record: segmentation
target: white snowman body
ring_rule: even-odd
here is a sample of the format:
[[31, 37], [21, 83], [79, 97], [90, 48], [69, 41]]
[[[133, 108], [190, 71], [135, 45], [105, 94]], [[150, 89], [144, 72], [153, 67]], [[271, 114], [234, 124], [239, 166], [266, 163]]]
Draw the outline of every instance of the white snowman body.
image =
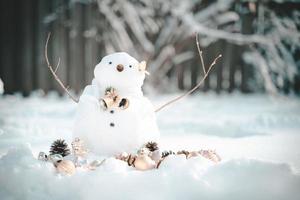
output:
[[[138, 61], [126, 53], [120, 52], [105, 56], [95, 68], [94, 73], [95, 76], [91, 85], [86, 86], [80, 98], [74, 128], [74, 137], [78, 137], [84, 141], [87, 147], [93, 152], [100, 155], [107, 155], [111, 156], [124, 152], [134, 152], [144, 144], [149, 141], [158, 141], [159, 137], [159, 132], [157, 127], [154, 109], [151, 103], [147, 98], [143, 96], [142, 87], [145, 77], [145, 71], [140, 70]], [[106, 109], [102, 108], [99, 100], [104, 97], [106, 89], [110, 87], [116, 89], [117, 94], [122, 98], [129, 99], [129, 106], [125, 110], [118, 107], [114, 107]], [[121, 65], [122, 70], [119, 69]]]

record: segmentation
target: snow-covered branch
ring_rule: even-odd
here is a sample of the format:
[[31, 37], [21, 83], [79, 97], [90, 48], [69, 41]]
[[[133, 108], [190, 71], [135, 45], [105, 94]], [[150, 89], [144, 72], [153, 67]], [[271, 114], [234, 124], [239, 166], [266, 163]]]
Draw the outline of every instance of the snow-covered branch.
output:
[[[293, 52], [299, 48], [300, 41], [299, 40], [300, 36], [297, 26], [299, 26], [299, 11], [293, 11], [291, 17], [280, 17], [264, 3], [240, 3], [238, 7], [243, 10], [241, 12], [236, 8], [238, 3], [232, 0], [224, 1], [218, 0], [214, 1], [204, 2], [173, 0], [156, 0], [155, 2], [143, 0], [139, 1], [129, 0], [97, 0], [98, 8], [101, 15], [99, 21], [97, 34], [103, 44], [105, 53], [109, 53], [115, 51], [125, 51], [133, 55], [139, 59], [147, 59], [150, 67], [151, 75], [150, 80], [154, 84], [158, 84], [166, 74], [176, 65], [195, 59], [190, 52], [194, 51], [191, 47], [192, 41], [191, 39], [195, 32], [199, 33], [202, 47], [207, 46], [220, 39], [238, 45], [243, 45], [252, 46], [247, 51], [254, 51], [254, 54], [248, 54], [248, 56], [259, 56], [257, 64], [263, 68], [268, 68], [259, 70], [267, 86], [265, 88], [272, 93], [279, 88], [283, 87], [285, 80], [292, 82], [297, 72], [297, 63]], [[252, 22], [253, 30], [251, 34], [244, 34], [241, 27], [242, 19], [242, 15], [246, 12], [250, 12], [254, 16], [255, 12], [258, 12], [258, 17]], [[275, 72], [267, 78], [266, 72]], [[274, 85], [269, 87], [271, 79]]]

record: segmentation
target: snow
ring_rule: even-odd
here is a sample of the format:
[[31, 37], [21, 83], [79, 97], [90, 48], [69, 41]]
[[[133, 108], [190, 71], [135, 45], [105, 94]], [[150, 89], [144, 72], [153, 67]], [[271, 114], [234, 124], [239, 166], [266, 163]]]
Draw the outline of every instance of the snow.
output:
[[0, 77], [0, 95], [3, 94], [4, 90], [4, 85]]
[[[60, 98], [55, 94], [51, 94], [45, 97], [37, 93], [28, 98], [24, 98], [19, 95], [0, 97], [0, 199], [153, 199], [298, 199], [300, 195], [300, 151], [298, 147], [300, 143], [300, 104], [299, 99], [291, 97], [280, 97], [272, 98], [262, 95], [223, 94], [219, 96], [212, 94], [203, 94], [189, 97], [160, 112], [157, 117], [161, 133], [161, 149], [186, 150], [211, 148], [216, 150], [223, 159], [220, 164], [214, 164], [203, 158], [198, 157], [187, 160], [180, 156], [168, 157], [166, 161], [161, 164], [160, 169], [142, 172], [129, 167], [124, 162], [113, 159], [109, 159], [95, 171], [78, 171], [74, 176], [62, 176], [56, 174], [52, 165], [36, 160], [40, 151], [48, 152], [51, 142], [56, 139], [63, 138], [70, 144], [72, 137], [71, 133], [76, 107], [74, 103], [66, 97]], [[158, 97], [150, 96], [156, 107], [174, 95]]]

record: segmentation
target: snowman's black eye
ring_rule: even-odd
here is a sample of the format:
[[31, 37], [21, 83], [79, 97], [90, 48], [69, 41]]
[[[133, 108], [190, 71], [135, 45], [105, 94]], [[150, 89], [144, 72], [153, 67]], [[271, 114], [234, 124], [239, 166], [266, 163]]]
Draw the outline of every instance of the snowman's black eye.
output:
[[129, 65], [130, 68], [132, 68], [132, 65]]
[[111, 60], [109, 63], [110, 64], [112, 64]]

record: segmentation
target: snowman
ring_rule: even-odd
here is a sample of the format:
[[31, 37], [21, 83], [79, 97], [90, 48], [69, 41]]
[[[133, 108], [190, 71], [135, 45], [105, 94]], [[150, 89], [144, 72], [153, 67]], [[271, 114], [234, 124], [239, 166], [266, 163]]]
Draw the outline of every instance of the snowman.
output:
[[154, 109], [150, 101], [143, 95], [142, 86], [145, 78], [145, 74], [147, 74], [145, 61], [140, 62], [126, 53], [122, 52], [118, 52], [105, 56], [96, 66], [94, 70], [94, 78], [91, 85], [86, 86], [79, 100], [78, 108], [74, 128], [74, 137], [78, 137], [84, 141], [89, 150], [99, 155], [108, 156], [112, 156], [124, 152], [134, 152], [147, 142], [152, 141], [158, 142], [159, 134]]

